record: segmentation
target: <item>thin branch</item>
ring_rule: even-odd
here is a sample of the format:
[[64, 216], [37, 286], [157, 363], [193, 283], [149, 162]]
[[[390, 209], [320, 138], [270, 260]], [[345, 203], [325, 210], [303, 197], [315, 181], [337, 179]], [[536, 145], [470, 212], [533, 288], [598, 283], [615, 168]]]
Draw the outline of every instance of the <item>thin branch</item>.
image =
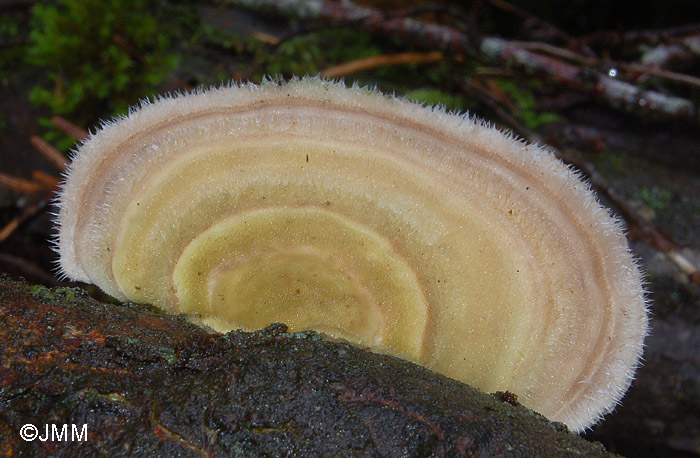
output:
[[504, 11], [506, 11], [518, 16], [538, 26], [545, 30], [552, 36], [558, 38], [566, 43], [569, 48], [575, 49], [579, 49], [584, 52], [587, 57], [594, 57], [595, 53], [584, 43], [580, 42], [556, 27], [528, 11], [517, 6], [505, 0], [489, 0], [490, 4]]
[[83, 140], [88, 138], [89, 134], [86, 130], [59, 116], [52, 116], [51, 121], [55, 127], [70, 136], [79, 140]]
[[49, 187], [53, 187], [59, 184], [60, 179], [52, 175], [43, 172], [35, 169], [32, 173], [32, 177], [36, 182], [41, 183]]
[[700, 122], [698, 108], [689, 100], [648, 90], [644, 90], [626, 82], [607, 76], [585, 67], [576, 66], [548, 56], [535, 53], [514, 42], [492, 37], [482, 39], [481, 49], [487, 61], [504, 62], [512, 67], [517, 67], [528, 73], [539, 73], [547, 76], [556, 83], [582, 90], [602, 99], [614, 108], [639, 116], [649, 115], [677, 120], [684, 119], [696, 123]]
[[259, 0], [253, 3], [246, 0], [218, 0], [225, 4], [261, 12], [269, 12], [298, 19], [327, 21], [335, 25], [351, 25], [382, 35], [399, 38], [422, 48], [441, 50], [447, 54], [461, 54], [486, 63], [517, 69], [525, 73], [536, 73], [545, 76], [553, 83], [575, 88], [605, 101], [612, 107], [639, 116], [655, 116], [675, 120], [685, 120], [700, 124], [700, 110], [690, 100], [639, 88], [626, 82], [617, 80], [587, 67], [573, 64], [525, 49], [516, 42], [494, 37], [477, 38], [447, 26], [406, 18], [393, 18], [388, 14], [376, 9], [359, 6], [349, 0], [339, 2], [328, 0], [317, 0], [313, 2], [298, 0]]
[[30, 140], [31, 144], [46, 158], [55, 165], [58, 169], [62, 171], [66, 170], [67, 165], [70, 161], [54, 147], [37, 135], [31, 135]]
[[25, 207], [20, 215], [14, 218], [6, 225], [2, 228], [0, 228], [0, 243], [1, 243], [11, 236], [17, 229], [22, 224], [31, 218], [48, 205], [54, 194], [53, 190], [45, 194], [42, 198], [33, 204]]
[[650, 67], [638, 64], [622, 63], [620, 62], [613, 65], [628, 72], [636, 72], [643, 74], [650, 75], [669, 80], [674, 81], [696, 87], [700, 87], [700, 78], [689, 75], [679, 73]]
[[640, 64], [633, 64], [616, 61], [605, 61], [595, 58], [583, 56], [565, 49], [545, 43], [537, 42], [513, 42], [525, 49], [542, 52], [581, 64], [600, 69], [605, 67], [656, 76], [665, 79], [680, 82], [692, 86], [700, 87], [700, 78], [684, 74], [678, 73]]
[[396, 65], [403, 65], [421, 63], [434, 63], [444, 60], [443, 52], [437, 51], [426, 53], [410, 52], [387, 55], [377, 55], [348, 62], [325, 69], [319, 75], [323, 77], [336, 78], [363, 71], [370, 70], [381, 67]]
[[633, 30], [622, 33], [615, 31], [605, 31], [597, 32], [581, 38], [580, 41], [591, 45], [611, 46], [632, 45], [637, 45], [643, 43], [651, 43], [655, 44], [667, 41], [674, 38], [693, 34], [697, 34], [700, 29], [700, 22], [693, 24], [687, 24], [663, 29], [643, 30]]
[[280, 44], [282, 40], [278, 37], [274, 35], [265, 32], [259, 31], [251, 31], [251, 36], [255, 39], [267, 45], [276, 46]]
[[640, 60], [643, 65], [654, 68], [664, 68], [669, 66], [672, 62], [697, 60], [700, 56], [700, 33], [685, 37], [676, 43], [660, 45], [646, 51], [643, 55]]
[[8, 189], [15, 191], [26, 192], [36, 192], [46, 190], [47, 186], [41, 183], [16, 177], [0, 172], [0, 184]]
[[696, 23], [690, 24], [676, 26], [663, 29], [640, 30], [636, 31], [628, 31], [623, 34], [623, 40], [627, 42], [642, 42], [640, 41], [653, 42], [662, 41], [688, 35], [697, 34], [700, 29], [700, 23]]
[[289, 17], [307, 20], [319, 20], [328, 21], [335, 25], [353, 25], [378, 34], [402, 38], [415, 43], [420, 43], [424, 47], [459, 53], [470, 54], [473, 49], [473, 40], [465, 34], [446, 26], [421, 21], [399, 15], [397, 16], [372, 8], [358, 6], [350, 0], [340, 2], [328, 0], [319, 0], [311, 2], [303, 0], [260, 0], [252, 3], [246, 0], [219, 0], [220, 3], [259, 12], [267, 12]]

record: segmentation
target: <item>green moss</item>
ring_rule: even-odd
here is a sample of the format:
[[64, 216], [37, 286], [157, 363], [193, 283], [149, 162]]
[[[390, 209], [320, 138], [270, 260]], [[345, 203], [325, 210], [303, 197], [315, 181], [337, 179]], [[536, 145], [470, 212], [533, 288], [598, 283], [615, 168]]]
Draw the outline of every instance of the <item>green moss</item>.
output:
[[50, 301], [64, 301], [75, 302], [77, 298], [85, 294], [80, 288], [73, 288], [65, 287], [51, 288], [41, 285], [33, 285], [29, 287], [30, 293], [36, 297]]
[[41, 285], [33, 285], [29, 287], [29, 289], [30, 293], [35, 296], [42, 298], [48, 298], [52, 297], [52, 292], [48, 287]]
[[555, 113], [549, 112], [541, 112], [537, 109], [535, 96], [533, 91], [536, 87], [527, 87], [515, 84], [513, 81], [505, 80], [495, 80], [499, 87], [507, 94], [514, 104], [517, 109], [516, 115], [525, 125], [529, 130], [536, 130], [540, 127], [545, 124], [556, 122], [561, 122], [565, 119]]
[[643, 187], [636, 192], [636, 200], [643, 202], [648, 209], [655, 213], [660, 213], [666, 210], [672, 197], [672, 192], [665, 188], [656, 185], [649, 187]]
[[32, 90], [30, 98], [33, 103], [48, 106], [53, 113], [70, 116], [75, 120], [78, 113], [92, 122], [92, 117], [105, 112], [121, 112], [154, 89], [177, 63], [177, 56], [169, 51], [179, 32], [177, 25], [178, 12], [165, 1], [151, 2], [144, 0], [116, 0], [107, 2], [100, 0], [60, 0], [54, 3], [41, 3], [34, 7], [27, 60], [31, 63], [46, 70], [49, 84], [38, 85]]

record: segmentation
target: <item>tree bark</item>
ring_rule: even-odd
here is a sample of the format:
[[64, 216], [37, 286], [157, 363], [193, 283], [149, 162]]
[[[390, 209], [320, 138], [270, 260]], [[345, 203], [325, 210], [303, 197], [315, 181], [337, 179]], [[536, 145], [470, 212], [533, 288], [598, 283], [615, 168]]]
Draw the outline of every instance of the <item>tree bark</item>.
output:
[[[509, 395], [491, 396], [397, 358], [373, 353], [342, 342], [333, 342], [311, 332], [289, 334], [281, 324], [254, 333], [236, 332], [220, 335], [148, 306], [98, 303], [80, 289], [33, 286], [0, 277], [0, 456], [14, 456], [240, 456], [610, 456], [600, 444], [588, 442], [518, 404]], [[78, 426], [87, 425], [86, 441], [43, 440], [47, 426], [65, 424]], [[20, 439], [20, 428], [27, 423], [38, 427], [39, 437], [31, 442]]]

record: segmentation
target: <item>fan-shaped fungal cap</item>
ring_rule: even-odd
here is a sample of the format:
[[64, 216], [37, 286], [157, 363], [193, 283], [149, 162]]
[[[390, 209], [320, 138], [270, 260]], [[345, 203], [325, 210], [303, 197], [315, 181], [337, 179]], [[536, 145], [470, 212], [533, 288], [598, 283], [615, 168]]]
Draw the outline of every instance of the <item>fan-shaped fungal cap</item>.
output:
[[577, 174], [544, 149], [517, 141], [479, 122], [363, 89], [312, 79], [280, 84], [234, 86], [150, 102], [94, 134], [77, 152], [60, 199], [58, 246], [63, 273], [73, 279], [92, 282], [119, 299], [154, 303], [173, 312], [196, 314], [216, 329], [257, 328], [282, 320], [294, 330], [315, 329], [406, 358], [487, 391], [509, 390], [526, 405], [579, 431], [613, 408], [630, 383], [640, 354], [647, 324], [643, 287], [620, 227], [599, 204]]

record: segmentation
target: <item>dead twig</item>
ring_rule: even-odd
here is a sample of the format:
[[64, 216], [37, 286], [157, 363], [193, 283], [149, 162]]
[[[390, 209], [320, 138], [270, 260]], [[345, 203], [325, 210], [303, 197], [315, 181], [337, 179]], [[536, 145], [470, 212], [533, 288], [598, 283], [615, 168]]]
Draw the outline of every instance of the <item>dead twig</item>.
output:
[[687, 24], [663, 29], [643, 30], [634, 30], [621, 33], [617, 31], [603, 31], [594, 33], [580, 38], [579, 41], [589, 45], [610, 46], [618, 47], [621, 46], [631, 46], [645, 43], [654, 44], [663, 43], [678, 37], [696, 34], [700, 31], [700, 22], [693, 24]]
[[543, 52], [547, 54], [601, 70], [607, 67], [608, 69], [619, 70], [654, 76], [661, 78], [686, 84], [691, 86], [700, 87], [700, 78], [670, 71], [664, 70], [651, 66], [640, 64], [634, 64], [616, 61], [606, 61], [596, 58], [583, 56], [565, 49], [545, 43], [537, 42], [513, 42], [525, 49]]
[[31, 144], [47, 159], [55, 166], [62, 171], [66, 170], [67, 165], [69, 162], [67, 158], [54, 147], [37, 135], [31, 135], [30, 140]]
[[578, 49], [588, 57], [595, 57], [593, 50], [586, 44], [572, 37], [558, 28], [547, 22], [535, 15], [505, 0], [489, 0], [490, 4], [502, 10], [518, 16], [546, 31], [551, 36], [559, 39], [565, 43], [569, 49]]
[[465, 34], [452, 28], [437, 24], [424, 22], [407, 17], [401, 14], [395, 15], [372, 8], [358, 6], [350, 0], [339, 2], [327, 0], [322, 0], [312, 3], [301, 0], [263, 0], [253, 3], [242, 0], [218, 0], [221, 4], [234, 6], [259, 12], [270, 12], [283, 16], [301, 19], [328, 21], [334, 25], [350, 25], [359, 27], [378, 34], [403, 38], [411, 42], [418, 43], [427, 48], [436, 48], [440, 50], [461, 54], [468, 54], [473, 53], [473, 40]]
[[52, 116], [51, 121], [55, 127], [70, 136], [79, 140], [83, 140], [87, 138], [89, 134], [86, 130], [59, 116]]
[[410, 52], [386, 55], [386, 54], [373, 56], [348, 62], [325, 69], [320, 74], [321, 77], [337, 78], [362, 71], [371, 70], [376, 68], [397, 65], [403, 65], [425, 63], [435, 63], [444, 60], [443, 52], [437, 51], [427, 53]]
[[685, 61], [687, 66], [693, 63], [691, 61], [700, 59], [700, 32], [693, 35], [687, 36], [681, 39], [675, 43], [659, 45], [646, 51], [642, 56], [640, 60], [645, 67], [656, 68], [665, 68], [674, 63], [679, 63]]
[[251, 31], [251, 36], [255, 39], [267, 45], [276, 46], [280, 44], [282, 40], [278, 37], [274, 35], [260, 31]]
[[616, 67], [629, 72], [636, 72], [643, 75], [650, 75], [669, 80], [685, 84], [691, 86], [700, 87], [700, 78], [689, 75], [679, 73], [670, 71], [653, 68], [644, 65], [624, 63], [615, 63]]
[[341, 2], [321, 0], [311, 3], [298, 0], [260, 0], [254, 3], [242, 0], [218, 0], [224, 4], [262, 12], [272, 12], [284, 16], [308, 20], [321, 20], [337, 25], [355, 26], [382, 35], [396, 37], [423, 48], [439, 50], [446, 54], [467, 56], [485, 63], [503, 66], [528, 74], [534, 73], [545, 76], [552, 83], [577, 89], [603, 100], [611, 107], [638, 116], [653, 116], [674, 120], [684, 120], [700, 124], [700, 111], [693, 102], [687, 99], [654, 91], [641, 89], [634, 85], [614, 78], [583, 65], [576, 65], [548, 55], [543, 55], [524, 48], [519, 43], [495, 37], [478, 38], [475, 31], [469, 34], [444, 25], [426, 22], [404, 17], [393, 17], [377, 9], [359, 6], [349, 0]]
[[21, 214], [13, 219], [6, 225], [0, 229], [0, 243], [1, 243], [11, 236], [21, 224], [28, 220], [48, 205], [48, 203], [53, 199], [54, 191], [49, 191], [40, 200], [24, 208]]
[[15, 191], [24, 192], [36, 192], [46, 190], [48, 187], [44, 184], [29, 180], [13, 176], [0, 172], [0, 184], [8, 189]]
[[[23, 223], [31, 218], [45, 208], [58, 188], [60, 179], [54, 176], [35, 169], [32, 173], [33, 181], [5, 174], [0, 172], [0, 185], [12, 190], [22, 192], [37, 192], [42, 191], [47, 192], [42, 198], [33, 204], [25, 207], [20, 215], [14, 218], [0, 230], [0, 243], [10, 237], [19, 227]], [[54, 147], [34, 134], [29, 140], [35, 148], [56, 167], [61, 171], [65, 171], [70, 160]], [[63, 118], [55, 116], [51, 119], [55, 126], [69, 135], [82, 140], [88, 136], [88, 132]]]
[[56, 186], [60, 183], [60, 179], [52, 175], [43, 172], [35, 169], [32, 173], [32, 177], [35, 182], [41, 183], [45, 185], [50, 188]]
[[585, 66], [577, 66], [549, 56], [539, 54], [524, 48], [519, 43], [492, 37], [482, 39], [481, 48], [486, 60], [504, 62], [513, 67], [517, 67], [528, 73], [536, 73], [547, 75], [553, 82], [587, 92], [605, 101], [612, 107], [637, 116], [653, 116], [676, 120], [683, 119], [700, 124], [699, 110], [690, 100], [654, 91], [641, 89], [631, 84], [597, 72]]

